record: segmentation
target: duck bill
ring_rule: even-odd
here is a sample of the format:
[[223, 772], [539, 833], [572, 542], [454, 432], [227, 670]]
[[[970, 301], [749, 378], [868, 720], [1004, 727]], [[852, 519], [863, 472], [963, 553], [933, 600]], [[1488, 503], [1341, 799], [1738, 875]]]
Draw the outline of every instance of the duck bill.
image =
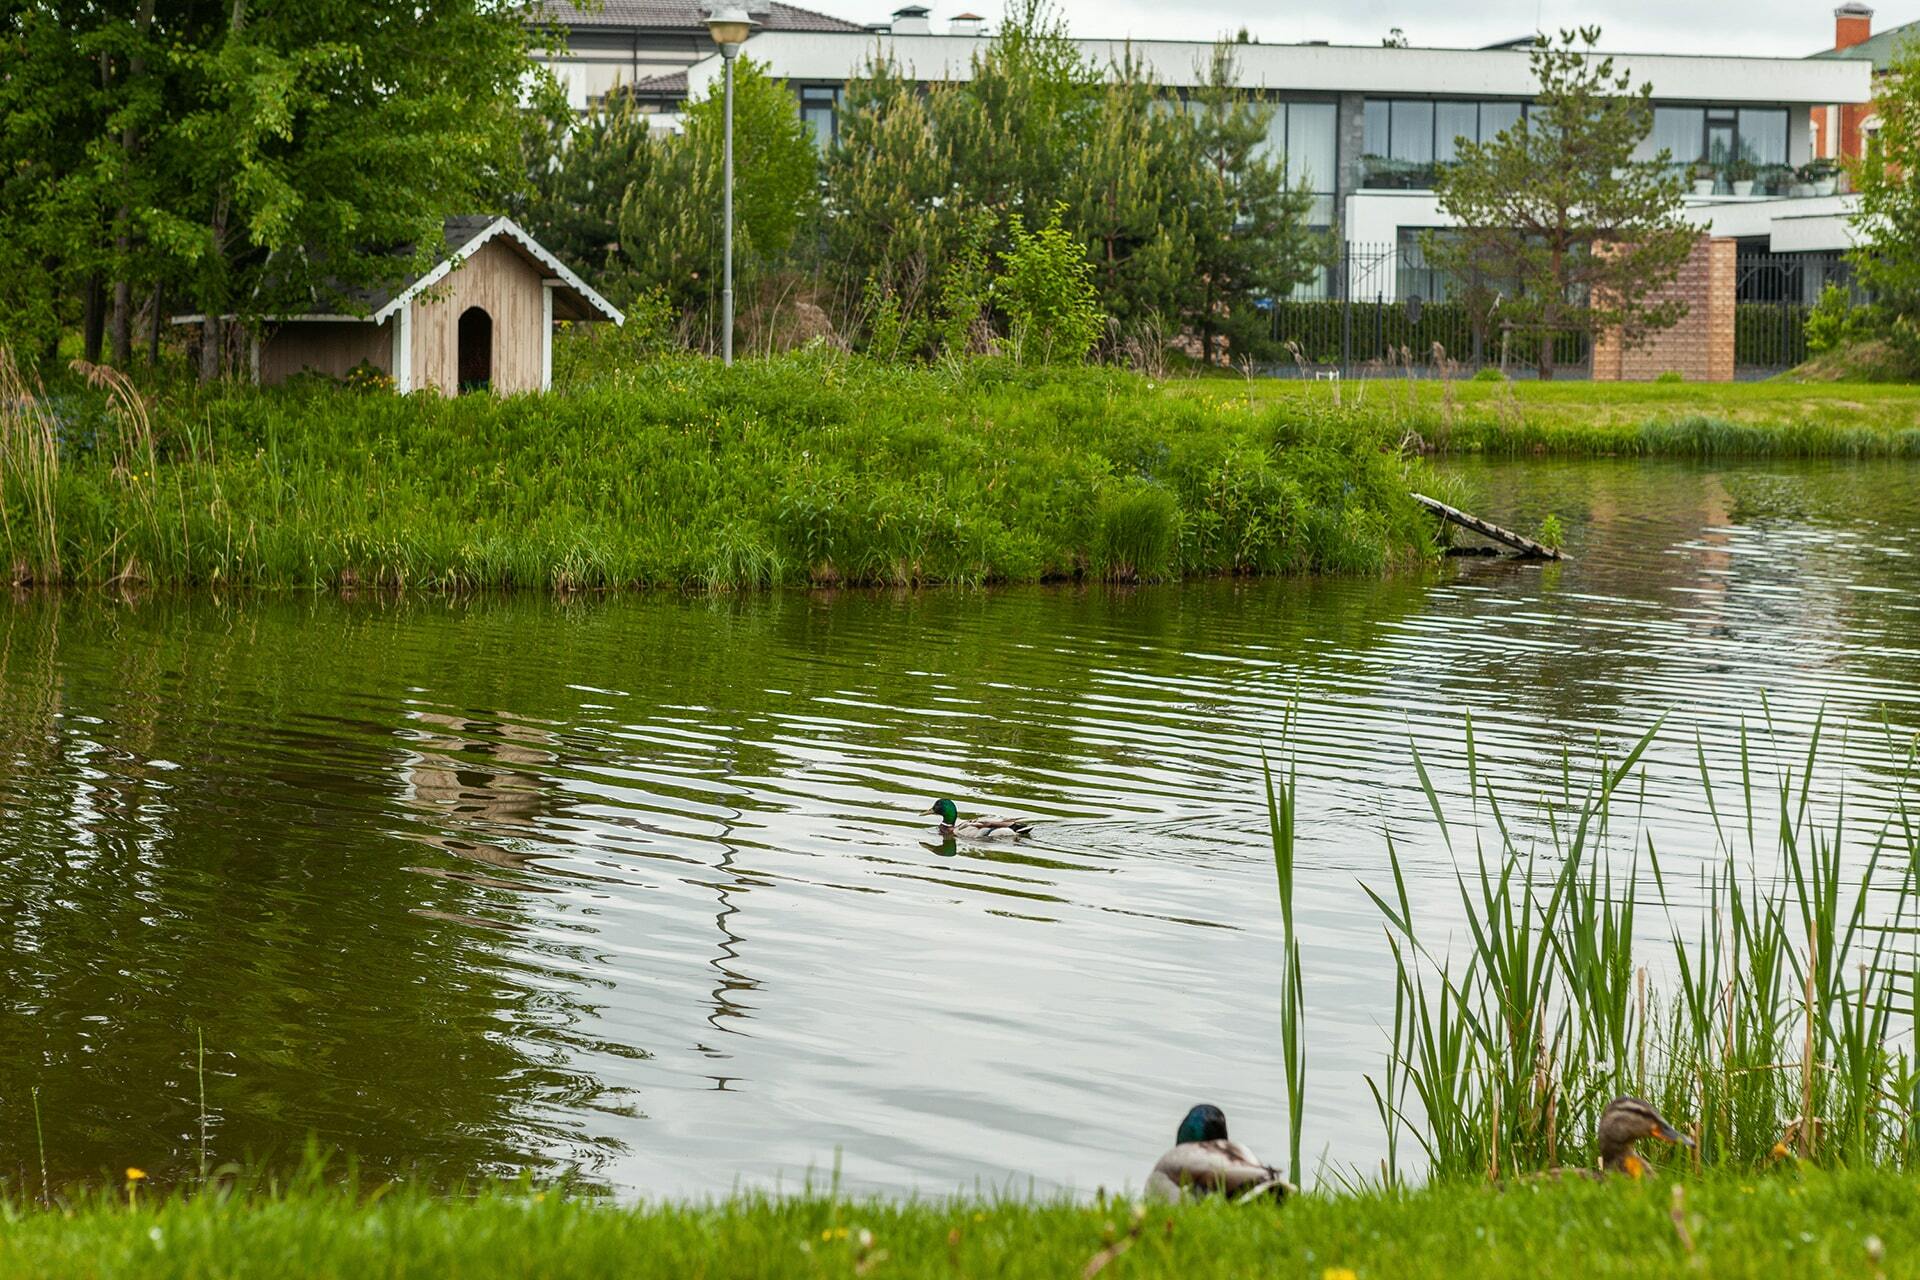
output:
[[1691, 1148], [1697, 1148], [1696, 1142], [1688, 1135], [1675, 1130], [1672, 1126], [1662, 1123], [1654, 1131], [1652, 1136], [1667, 1143]]

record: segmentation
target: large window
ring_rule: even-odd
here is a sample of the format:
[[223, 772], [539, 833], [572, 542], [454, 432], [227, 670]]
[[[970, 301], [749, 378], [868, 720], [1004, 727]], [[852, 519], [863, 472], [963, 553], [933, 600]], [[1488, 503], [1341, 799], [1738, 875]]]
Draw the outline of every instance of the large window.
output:
[[1635, 158], [1649, 161], [1665, 150], [1674, 166], [1689, 168], [1698, 182], [1713, 182], [1717, 191], [1739, 190], [1733, 183], [1752, 183], [1751, 192], [1758, 194], [1783, 194], [1792, 180], [1788, 165], [1788, 111], [1783, 108], [1737, 108], [1725, 106], [1661, 106], [1655, 106], [1652, 132], [1636, 147]]
[[1274, 111], [1268, 126], [1267, 153], [1284, 156], [1285, 174], [1289, 186], [1303, 186], [1314, 195], [1307, 222], [1319, 228], [1332, 225], [1337, 169], [1337, 106], [1331, 102], [1270, 101], [1264, 104]]
[[1522, 102], [1407, 99], [1370, 99], [1365, 102], [1362, 186], [1372, 188], [1426, 189], [1433, 185], [1435, 166], [1456, 158], [1460, 138], [1472, 142], [1489, 141], [1521, 120], [1526, 107]]
[[1704, 159], [1706, 111], [1697, 107], [1655, 107], [1652, 132], [1639, 148], [1638, 158], [1651, 159], [1664, 149], [1676, 164], [1690, 165]]

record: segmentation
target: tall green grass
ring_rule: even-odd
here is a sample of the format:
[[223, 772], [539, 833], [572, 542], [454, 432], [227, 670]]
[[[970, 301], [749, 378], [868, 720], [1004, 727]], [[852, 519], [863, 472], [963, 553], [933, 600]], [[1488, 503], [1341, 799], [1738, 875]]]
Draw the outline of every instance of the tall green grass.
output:
[[1197, 379], [1177, 386], [1177, 393], [1221, 402], [1247, 399], [1333, 413], [1398, 435], [1411, 447], [1439, 454], [1665, 457], [1704, 459], [1767, 458], [1920, 458], [1920, 388], [1771, 382], [1704, 384], [1593, 383], [1589, 381], [1485, 383], [1469, 379], [1380, 377], [1333, 384], [1274, 378], [1250, 384], [1223, 379]]
[[[1406, 495], [1431, 478], [1380, 432], [1282, 406], [1219, 405], [1160, 394], [1145, 379], [1111, 370], [1024, 370], [990, 361], [943, 369], [898, 368], [813, 350], [729, 369], [688, 357], [601, 370], [558, 395], [506, 398], [358, 393], [316, 384], [275, 390], [172, 388], [151, 403], [71, 382], [17, 397], [0, 440], [0, 538], [14, 579], [73, 584], [580, 590], [659, 586], [725, 589], [796, 585], [1018, 582], [1055, 579], [1155, 580], [1207, 574], [1377, 573], [1431, 553], [1432, 528]], [[141, 414], [152, 461], [120, 446]]]
[[[1648, 1098], [1697, 1139], [1699, 1163], [1747, 1169], [1783, 1159], [1909, 1169], [1920, 1155], [1920, 1081], [1911, 1038], [1920, 1020], [1920, 985], [1910, 941], [1920, 929], [1920, 840], [1903, 799], [1916, 763], [1912, 747], [1890, 743], [1892, 811], [1860, 831], [1842, 802], [1818, 825], [1814, 796], [1822, 736], [1816, 725], [1804, 755], [1766, 782], [1756, 779], [1748, 733], [1738, 739], [1740, 792], [1731, 810], [1716, 791], [1704, 747], [1696, 743], [1701, 793], [1718, 835], [1719, 859], [1685, 901], [1650, 832], [1620, 829], [1620, 812], [1646, 783], [1640, 765], [1659, 725], [1581, 782], [1563, 765], [1562, 790], [1520, 821], [1497, 793], [1468, 733], [1464, 757], [1474, 808], [1471, 846], [1455, 848], [1457, 830], [1416, 748], [1413, 761], [1441, 838], [1456, 860], [1455, 885], [1467, 930], [1464, 955], [1449, 954], [1436, 923], [1417, 915], [1400, 852], [1389, 840], [1390, 888], [1366, 888], [1381, 914], [1397, 972], [1389, 1063], [1369, 1083], [1390, 1139], [1389, 1180], [1397, 1179], [1402, 1137], [1411, 1136], [1433, 1178], [1504, 1178], [1549, 1166], [1591, 1165], [1595, 1123], [1607, 1099], [1625, 1093]], [[1669, 925], [1665, 954], [1639, 954], [1635, 928], [1649, 883]], [[1649, 975], [1670, 974], [1671, 990]]]

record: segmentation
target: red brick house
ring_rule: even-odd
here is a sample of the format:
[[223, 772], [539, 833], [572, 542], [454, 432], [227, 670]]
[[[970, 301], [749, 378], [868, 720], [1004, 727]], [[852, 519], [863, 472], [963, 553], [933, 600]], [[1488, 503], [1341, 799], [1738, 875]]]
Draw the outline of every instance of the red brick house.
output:
[[[1876, 82], [1888, 73], [1898, 49], [1909, 40], [1920, 39], [1920, 20], [1875, 33], [1872, 29], [1873, 9], [1859, 0], [1848, 0], [1835, 9], [1834, 47], [1809, 56], [1818, 59], [1839, 59], [1871, 61]], [[1865, 153], [1869, 141], [1878, 124], [1873, 102], [1812, 107], [1810, 138], [1812, 155], [1827, 159], [1860, 159]]]

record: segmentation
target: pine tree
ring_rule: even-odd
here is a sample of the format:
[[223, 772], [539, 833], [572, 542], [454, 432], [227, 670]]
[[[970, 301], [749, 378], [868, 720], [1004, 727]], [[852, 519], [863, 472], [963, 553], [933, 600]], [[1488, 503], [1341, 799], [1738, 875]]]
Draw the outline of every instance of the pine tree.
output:
[[1189, 220], [1196, 246], [1198, 297], [1189, 314], [1189, 325], [1200, 335], [1204, 360], [1213, 361], [1216, 338], [1226, 335], [1235, 349], [1247, 349], [1261, 326], [1257, 301], [1276, 298], [1311, 278], [1317, 257], [1315, 241], [1305, 227], [1311, 196], [1286, 184], [1284, 158], [1265, 149], [1274, 109], [1248, 97], [1237, 87], [1237, 70], [1230, 45], [1214, 48], [1207, 79], [1193, 99], [1194, 143], [1199, 162], [1192, 189]]
[[1654, 296], [1675, 279], [1699, 233], [1681, 215], [1685, 175], [1671, 166], [1669, 155], [1638, 161], [1633, 153], [1652, 128], [1651, 84], [1634, 87], [1628, 74], [1615, 74], [1613, 59], [1594, 56], [1598, 27], [1562, 33], [1558, 45], [1541, 38], [1530, 56], [1540, 92], [1523, 119], [1490, 141], [1459, 140], [1456, 159], [1441, 168], [1435, 186], [1441, 209], [1459, 222], [1459, 231], [1427, 238], [1428, 262], [1461, 279], [1484, 279], [1488, 264], [1504, 264], [1503, 313], [1537, 341], [1538, 376], [1550, 380], [1556, 368], [1555, 339], [1561, 335], [1617, 327], [1629, 344], [1674, 324], [1684, 315], [1684, 303]]

